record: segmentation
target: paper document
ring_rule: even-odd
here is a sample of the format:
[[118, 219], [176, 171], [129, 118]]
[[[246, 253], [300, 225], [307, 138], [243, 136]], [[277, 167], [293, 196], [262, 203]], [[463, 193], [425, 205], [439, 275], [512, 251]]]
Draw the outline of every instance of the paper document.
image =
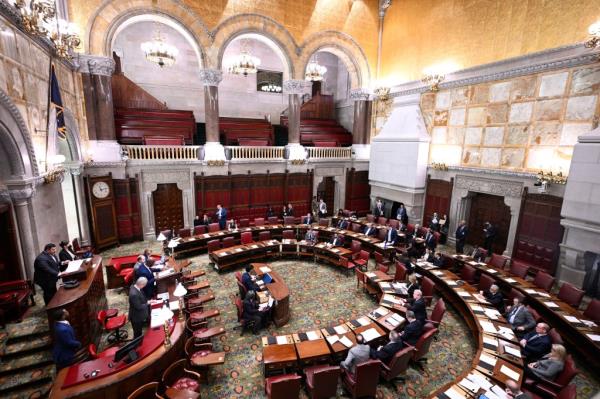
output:
[[402, 301], [394, 296], [392, 295], [385, 294], [382, 299], [382, 300], [390, 302], [396, 304], [402, 305]]
[[347, 331], [347, 329], [342, 325], [338, 325], [340, 326], [335, 326], [334, 329], [336, 333], [341, 335], [346, 333]]
[[506, 338], [510, 339], [514, 338], [514, 333], [510, 328], [502, 327], [503, 326], [499, 327], [499, 333]]
[[158, 278], [161, 278], [169, 275], [173, 273], [175, 271], [172, 269], [168, 269], [163, 271], [162, 271], [158, 273]]
[[371, 320], [366, 317], [362, 317], [356, 320], [362, 325], [360, 326], [365, 326], [371, 324]]
[[485, 309], [484, 312], [487, 317], [493, 320], [498, 320], [501, 315], [500, 314], [497, 310], [493, 309]]
[[386, 308], [382, 307], [378, 307], [375, 311], [375, 313], [377, 313], [382, 316], [386, 315], [391, 311]]
[[259, 269], [264, 275], [264, 273], [268, 273], [272, 271], [269, 267], [263, 266], [265, 267], [260, 267]]
[[331, 335], [326, 338], [330, 345], [332, 345], [339, 341], [339, 337], [336, 335]]
[[306, 333], [307, 337], [310, 341], [316, 340], [320, 338], [318, 334], [314, 331], [310, 331]]
[[437, 276], [443, 276], [444, 274], [444, 272], [442, 271], [432, 271], [433, 274]]
[[568, 321], [572, 323], [581, 323], [581, 321], [575, 317], [566, 315], [563, 317]]
[[464, 388], [472, 392], [476, 392], [479, 390], [479, 386], [470, 380], [466, 378], [463, 378], [460, 382], [459, 384]]
[[372, 272], [369, 272], [365, 273], [366, 276], [370, 278], [375, 277], [376, 277], [376, 274]]
[[482, 388], [486, 390], [487, 390], [491, 389], [492, 385], [492, 383], [482, 375], [480, 374], [473, 373], [466, 377]]
[[544, 292], [539, 291], [538, 294], [543, 297], [548, 298], [550, 297], [550, 295]]
[[443, 393], [451, 399], [464, 399], [465, 397], [466, 396], [457, 389], [454, 387], [452, 387]]
[[550, 301], [543, 302], [545, 305], [551, 308], [559, 308], [559, 305], [554, 302]]
[[505, 281], [512, 284], [517, 283], [517, 281], [512, 278], [506, 278]]
[[519, 349], [511, 346], [505, 345], [504, 348], [505, 352], [516, 357], [521, 358], [521, 353]]
[[486, 336], [483, 336], [483, 343], [485, 344], [487, 344], [498, 347], [498, 340], [495, 338], [490, 337]]
[[598, 325], [592, 321], [586, 320], [581, 320], [582, 323], [589, 327], [595, 327]]
[[452, 286], [456, 286], [458, 285], [456, 281], [452, 280], [444, 280], [447, 285]]
[[488, 269], [487, 271], [492, 274], [494, 274], [498, 273], [498, 271], [493, 269]]
[[494, 385], [491, 390], [496, 397], [500, 399], [508, 399], [508, 395], [506, 393], [504, 389], [497, 385]]
[[478, 312], [484, 312], [485, 310], [482, 306], [473, 304], [474, 305], [469, 305], [473, 311]]
[[495, 327], [492, 323], [482, 320], [479, 320], [479, 322], [485, 333], [497, 333], [497, 331]]
[[63, 273], [63, 274], [67, 274], [79, 271], [84, 260], [74, 260], [69, 262], [66, 269]]
[[287, 337], [285, 336], [277, 336], [276, 339], [277, 344], [280, 345], [287, 344], [288, 342]]
[[164, 292], [166, 293], [157, 294], [157, 299], [164, 300], [168, 300], [169, 298], [169, 294], [168, 292]]
[[600, 335], [594, 334], [586, 334], [589, 338], [596, 342], [600, 342]]
[[465, 291], [457, 291], [458, 295], [462, 297], [470, 297], [471, 295], [471, 294]]
[[169, 303], [169, 307], [171, 311], [179, 310], [179, 301], [175, 300], [177, 301], [170, 301]]
[[361, 333], [366, 342], [369, 342], [376, 338], [380, 337], [380, 335], [375, 328], [371, 328]]
[[500, 369], [500, 372], [504, 374], [510, 378], [511, 379], [517, 381], [519, 381], [519, 377], [520, 377], [519, 373], [516, 372], [508, 367], [504, 365], [502, 365]]
[[340, 340], [341, 343], [348, 348], [352, 347], [353, 345], [352, 341], [345, 336], [343, 336]]
[[392, 285], [388, 282], [381, 282], [380, 285], [381, 288], [384, 289], [389, 289], [391, 286]]
[[525, 289], [526, 293], [531, 294], [537, 294], [536, 290], [532, 289]]
[[485, 353], [481, 353], [479, 360], [483, 362], [492, 366], [495, 366], [497, 361], [497, 358], [494, 357], [486, 354]]

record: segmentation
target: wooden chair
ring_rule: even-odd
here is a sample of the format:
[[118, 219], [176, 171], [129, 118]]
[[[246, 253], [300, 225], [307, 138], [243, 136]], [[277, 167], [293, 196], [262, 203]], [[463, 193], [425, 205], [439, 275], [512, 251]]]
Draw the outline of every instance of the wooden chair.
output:
[[254, 225], [257, 226], [264, 226], [265, 224], [265, 219], [263, 218], [255, 218], [254, 221]]
[[208, 227], [208, 231], [209, 233], [216, 232], [220, 230], [220, 226], [219, 223], [210, 223]]
[[362, 226], [358, 223], [352, 223], [351, 225], [351, 229], [353, 232], [360, 233], [361, 231]]
[[177, 231], [178, 236], [182, 238], [190, 237], [191, 235], [191, 230], [188, 228], [182, 228]]
[[390, 266], [392, 262], [388, 259], [385, 258], [382, 253], [375, 251], [374, 254], [375, 260], [377, 264], [381, 264], [385, 265], [389, 267]]
[[279, 224], [279, 220], [278, 217], [274, 216], [270, 216], [272, 217], [268, 217], [268, 224], [272, 226]]
[[[560, 391], [555, 397], [555, 399], [576, 399], [577, 397], [576, 384], [569, 384]], [[537, 395], [534, 391], [524, 388], [524, 392], [529, 394], [532, 399], [544, 399], [544, 396]]]
[[242, 228], [251, 226], [248, 218], [244, 218], [239, 220], [239, 224], [238, 227]]
[[536, 324], [543, 321], [541, 316], [540, 315], [536, 310], [529, 306], [526, 306], [526, 308], [532, 316], [536, 323]]
[[95, 250], [94, 247], [87, 245], [89, 246], [80, 246], [78, 238], [74, 238], [71, 243], [74, 251], [77, 256], [81, 258], [83, 257], [88, 253], [94, 253]]
[[463, 280], [469, 284], [474, 285], [476, 282], [476, 275], [477, 273], [475, 268], [467, 264], [464, 264], [462, 269], [461, 270], [460, 275], [462, 280]]
[[435, 285], [433, 281], [429, 278], [425, 276], [422, 280], [421, 287], [422, 294], [427, 306], [430, 306], [433, 298], [433, 296]]
[[361, 250], [358, 259], [355, 259], [354, 262], [359, 268], [363, 268], [367, 269], [370, 256], [369, 252], [365, 250]]
[[525, 296], [518, 290], [514, 288], [512, 288], [509, 292], [508, 298], [506, 300], [507, 305], [512, 306], [514, 302], [514, 298], [518, 298], [521, 304], [522, 303], [523, 303], [525, 299]]
[[430, 319], [426, 321], [430, 323], [434, 326], [434, 327], [439, 329], [442, 320], [446, 310], [445, 302], [444, 302], [443, 298], [439, 298], [431, 313]]
[[554, 344], [558, 344], [563, 345], [564, 343], [563, 339], [555, 328], [551, 328], [548, 332], [549, 337], [550, 336], [553, 345]]
[[226, 237], [222, 239], [222, 248], [227, 248], [231, 247], [235, 245], [234, 238], [235, 237]]
[[487, 263], [492, 266], [500, 269], [504, 269], [505, 266], [508, 259], [506, 257], [494, 253], [491, 257], [489, 262]]
[[268, 399], [295, 399], [299, 398], [301, 383], [301, 377], [296, 374], [289, 374], [266, 378], [265, 383], [265, 392]]
[[529, 271], [530, 267], [526, 264], [517, 260], [513, 260], [511, 263], [510, 268], [510, 273], [517, 277], [524, 279], [527, 275]]
[[395, 282], [404, 281], [406, 280], [407, 269], [406, 265], [402, 262], [398, 261], [396, 261], [395, 266], [395, 271], [394, 280]]
[[438, 330], [430, 323], [426, 323], [424, 327], [423, 332], [419, 339], [415, 345], [415, 352], [413, 352], [413, 362], [419, 366], [422, 370], [423, 364], [427, 362], [425, 357], [428, 352], [431, 345], [433, 339]]
[[584, 295], [584, 291], [577, 288], [571, 284], [565, 282], [561, 287], [557, 296], [561, 300], [562, 300], [571, 306], [577, 309], [580, 305]]
[[322, 399], [334, 397], [336, 396], [338, 381], [341, 371], [339, 366], [318, 365], [307, 368], [304, 371], [306, 378], [306, 389], [310, 398], [313, 399]]
[[196, 235], [205, 234], [207, 231], [207, 226], [204, 225], [194, 226], [193, 234]]
[[555, 279], [554, 277], [547, 273], [542, 271], [538, 271], [533, 281], [533, 284], [537, 287], [542, 289], [548, 292], [552, 291], [551, 290], [554, 285]]
[[356, 276], [357, 280], [357, 289], [360, 288], [361, 283], [363, 286], [363, 290], [365, 289], [366, 281], [366, 276], [364, 272], [363, 272], [358, 268], [356, 268], [355, 271]]
[[242, 232], [241, 235], [241, 244], [244, 245], [253, 243], [253, 241], [252, 232], [248, 232], [250, 231], [246, 232]]
[[207, 250], [209, 254], [221, 248], [221, 244], [219, 240], [211, 240], [207, 242]]
[[282, 238], [285, 239], [295, 239], [295, 235], [293, 230], [284, 230], [282, 233]]
[[239, 328], [240, 326], [241, 331], [240, 335], [243, 335], [244, 331], [249, 329], [251, 331], [254, 325], [254, 321], [252, 320], [244, 320], [243, 317], [243, 303], [241, 298], [235, 298], [235, 303], [237, 315], [237, 320], [239, 324], [240, 322]]
[[367, 214], [366, 217], [368, 222], [370, 223], [374, 223], [375, 219], [375, 216], [372, 214]]
[[380, 360], [370, 360], [356, 365], [356, 369], [354, 375], [344, 369], [344, 372], [342, 378], [343, 385], [353, 398], [370, 397], [375, 397], [379, 376], [381, 364]]
[[161, 379], [162, 383], [165, 388], [172, 388], [178, 390], [186, 390], [196, 392], [200, 392], [200, 374], [190, 370], [187, 367], [188, 359], [181, 359], [170, 365], [164, 372]]
[[491, 285], [495, 284], [495, 279], [492, 277], [486, 274], [481, 274], [478, 286], [479, 291], [487, 291], [490, 289]]
[[550, 398], [557, 397], [561, 390], [568, 386], [570, 383], [579, 372], [575, 365], [575, 364], [571, 355], [566, 355], [565, 361], [563, 369], [556, 377], [553, 381], [547, 379], [541, 378], [537, 381], [526, 379], [524, 384], [529, 388], [533, 388], [532, 390], [541, 396]]
[[598, 324], [600, 323], [600, 300], [598, 299], [592, 299], [583, 313], [583, 315]]
[[127, 399], [161, 399], [164, 397], [160, 395], [158, 393], [159, 386], [159, 382], [150, 382], [138, 388], [127, 397]]
[[319, 221], [319, 226], [324, 227], [329, 227], [329, 222], [331, 221], [327, 218], [321, 218]]
[[377, 223], [381, 225], [387, 225], [387, 223], [388, 219], [386, 217], [382, 216], [381, 216], [377, 219]]
[[411, 346], [407, 346], [396, 353], [390, 360], [388, 364], [381, 362], [381, 366], [380, 375], [385, 381], [389, 382], [395, 379], [400, 379], [404, 380], [405, 379], [401, 376], [405, 374], [413, 355], [415, 348]]
[[285, 216], [283, 219], [283, 223], [286, 225], [291, 225], [295, 224], [296, 221], [294, 216]]
[[[187, 339], [184, 349], [187, 359], [191, 361], [193, 359], [199, 357], [204, 357], [210, 354], [215, 353], [219, 353], [225, 356], [225, 352], [214, 352], [212, 343], [196, 343], [194, 336]], [[208, 367], [191, 367], [198, 370], [202, 373], [207, 376], [208, 372]]]
[[345, 257], [341, 257], [339, 261], [339, 266], [346, 270], [346, 275], [352, 270], [356, 268], [356, 265], [349, 259]]
[[262, 231], [260, 232], [259, 233], [259, 241], [267, 241], [271, 239], [271, 232], [269, 231]]
[[389, 271], [389, 265], [385, 264], [384, 264], [377, 262], [376, 265], [376, 269], [383, 272], [387, 274]]
[[352, 258], [353, 260], [357, 259], [360, 255], [360, 254], [362, 247], [361, 242], [357, 240], [352, 240], [351, 242], [351, 246], [350, 248], [352, 252]]

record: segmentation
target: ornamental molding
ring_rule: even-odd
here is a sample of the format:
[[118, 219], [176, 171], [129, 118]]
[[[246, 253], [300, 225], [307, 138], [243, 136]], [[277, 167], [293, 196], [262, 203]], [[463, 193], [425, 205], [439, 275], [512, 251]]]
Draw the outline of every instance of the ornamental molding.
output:
[[[481, 174], [497, 176], [503, 176], [516, 178], [520, 178], [537, 179], [537, 173], [520, 171], [485, 168], [479, 168], [456, 166], [447, 166], [448, 171], [452, 171], [461, 172]], [[433, 171], [440, 172], [431, 166], [427, 166], [429, 171]]]
[[[554, 70], [596, 63], [600, 58], [600, 50], [591, 50], [584, 48], [583, 42], [556, 48], [478, 66], [454, 72], [447, 75], [444, 82], [439, 85], [440, 90], [448, 89], [481, 83], [504, 80]], [[420, 81], [414, 81], [395, 86], [390, 96], [396, 97], [427, 92], [431, 88]]]
[[350, 99], [356, 101], [368, 101], [370, 98], [370, 94], [368, 89], [364, 88], [355, 88], [357, 89], [352, 89], [350, 92]]
[[223, 76], [221, 70], [215, 69], [200, 69], [199, 74], [200, 80], [204, 86], [218, 86], [221, 81]]
[[515, 197], [520, 198], [522, 195], [523, 187], [523, 183], [519, 182], [474, 177], [461, 175], [456, 175], [455, 187], [459, 189], [463, 189], [474, 192], [485, 193], [502, 196]]
[[79, 54], [72, 60], [76, 68], [77, 72], [93, 75], [108, 76], [110, 77], [114, 73], [116, 65], [115, 61], [111, 58], [102, 56], [86, 54]]
[[287, 80], [283, 82], [283, 94], [305, 94], [309, 93], [312, 86], [312, 82], [304, 80], [298, 79], [290, 79], [292, 80]]
[[142, 173], [143, 192], [152, 192], [156, 190], [158, 184], [169, 183], [176, 183], [177, 187], [181, 190], [183, 195], [186, 190], [191, 190], [190, 177], [189, 170], [174, 170], [170, 171], [165, 171], [157, 173]]

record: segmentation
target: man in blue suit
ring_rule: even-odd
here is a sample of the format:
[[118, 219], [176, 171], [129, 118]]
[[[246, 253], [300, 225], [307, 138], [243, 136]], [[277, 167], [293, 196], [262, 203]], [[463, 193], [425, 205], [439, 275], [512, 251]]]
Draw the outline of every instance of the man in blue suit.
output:
[[217, 206], [217, 210], [216, 214], [219, 225], [221, 230], [225, 229], [226, 225], [227, 215], [227, 210], [220, 205], [222, 204], [218, 204]]
[[437, 242], [433, 233], [431, 229], [428, 229], [427, 233], [425, 237], [425, 243], [426, 247], [434, 251], [437, 245]]
[[364, 231], [364, 234], [368, 236], [374, 236], [377, 234], [377, 230], [373, 225], [371, 222], [370, 224], [368, 224]]
[[527, 334], [521, 339], [520, 344], [522, 348], [522, 353], [528, 363], [533, 362], [538, 360], [550, 352], [552, 345], [551, 338], [547, 334], [549, 327], [546, 323], [538, 323], [535, 328], [535, 331]]
[[147, 280], [147, 285], [142, 289], [147, 299], [153, 298], [155, 285], [155, 279], [154, 274], [152, 269], [151, 269], [154, 264], [154, 259], [149, 259], [144, 263], [142, 263], [135, 273], [135, 282], [141, 277], [145, 277]]
[[455, 233], [456, 243], [456, 250], [457, 254], [462, 254], [463, 252], [467, 234], [468, 234], [468, 231], [465, 220], [461, 220], [458, 227], [457, 228]]
[[390, 226], [388, 229], [386, 236], [385, 242], [388, 246], [392, 246], [395, 245], [398, 235], [397, 231], [394, 227]]
[[76, 339], [74, 330], [68, 321], [69, 314], [66, 309], [58, 309], [54, 315], [55, 320], [54, 329], [54, 340], [53, 357], [56, 364], [57, 370], [59, 370], [70, 365], [73, 361], [77, 350], [81, 347], [81, 343]]
[[308, 225], [313, 223], [314, 222], [314, 218], [313, 218], [311, 213], [309, 213], [303, 218], [302, 223], [302, 224], [306, 224]]

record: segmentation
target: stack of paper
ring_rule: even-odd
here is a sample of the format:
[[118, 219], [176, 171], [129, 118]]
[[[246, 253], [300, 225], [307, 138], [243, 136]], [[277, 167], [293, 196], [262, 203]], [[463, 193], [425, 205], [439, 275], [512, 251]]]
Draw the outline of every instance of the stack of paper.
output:
[[495, 338], [489, 337], [484, 335], [483, 338], [483, 343], [497, 347], [498, 345], [498, 340]]
[[339, 337], [336, 335], [331, 335], [326, 338], [330, 345], [332, 345], [339, 341]]
[[392, 295], [385, 294], [382, 299], [384, 301], [390, 302], [396, 304], [402, 305], [402, 301], [398, 298]]
[[467, 378], [463, 378], [459, 383], [459, 385], [469, 391], [475, 393], [479, 390], [480, 386], [476, 384]]
[[451, 399], [464, 399], [466, 396], [458, 389], [454, 387], [451, 387], [443, 393]]
[[494, 274], [498, 273], [498, 271], [493, 269], [488, 269], [487, 271], [492, 274]]
[[67, 268], [63, 273], [63, 274], [67, 274], [72, 273], [79, 271], [80, 268], [84, 260], [73, 260], [68, 263]]
[[575, 317], [566, 315], [565, 314], [564, 318], [571, 323], [574, 323], [581, 324], [581, 321]]
[[345, 336], [343, 336], [340, 340], [341, 343], [348, 348], [352, 347], [353, 345], [352, 341]]
[[594, 334], [586, 334], [589, 338], [596, 342], [600, 342], [600, 335]]
[[514, 337], [514, 332], [509, 328], [500, 326], [498, 332], [504, 337], [510, 340], [512, 340]]
[[337, 326], [335, 326], [334, 329], [336, 333], [341, 335], [346, 333], [348, 331], [345, 326], [341, 325]]
[[482, 306], [474, 304], [469, 304], [469, 305], [474, 312], [484, 312], [485, 310]]
[[311, 341], [315, 340], [320, 339], [319, 335], [314, 331], [310, 331], [306, 333], [308, 339]]
[[490, 322], [485, 321], [483, 320], [479, 320], [479, 322], [485, 333], [497, 333], [497, 331], [494, 325]]
[[278, 345], [288, 344], [288, 341], [286, 336], [277, 336], [276, 339]]
[[465, 291], [459, 290], [457, 290], [458, 295], [462, 297], [470, 297], [471, 295], [471, 294]]
[[504, 365], [502, 365], [500, 369], [500, 372], [504, 374], [510, 378], [511, 379], [517, 381], [519, 381], [520, 374], [519, 373]]
[[473, 382], [473, 383], [486, 390], [488, 390], [492, 388], [492, 383], [482, 375], [477, 373], [472, 373], [467, 376], [467, 378]]
[[579, 320], [588, 327], [595, 327], [598, 325], [592, 321], [586, 320]]
[[443, 271], [435, 270], [437, 271], [432, 271], [433, 274], [437, 276], [443, 276], [444, 274], [444, 272]]
[[497, 358], [494, 357], [486, 354], [487, 353], [481, 353], [479, 360], [482, 362], [483, 362], [492, 366], [495, 366], [497, 361]]
[[559, 305], [554, 302], [550, 301], [543, 302], [545, 305], [551, 308], [559, 308]]
[[371, 324], [371, 322], [368, 318], [363, 316], [364, 317], [362, 317], [356, 320], [361, 324], [361, 326], [365, 326]]
[[512, 284], [517, 283], [517, 281], [512, 278], [505, 278], [505, 281]]
[[263, 266], [264, 267], [260, 267], [259, 270], [263, 273], [268, 273], [272, 271], [269, 267]]
[[376, 338], [380, 337], [380, 335], [378, 331], [374, 328], [370, 328], [361, 333], [366, 342], [369, 342]]
[[484, 310], [485, 315], [489, 318], [493, 320], [498, 320], [501, 315], [496, 309], [494, 309], [488, 308]]
[[445, 283], [449, 286], [456, 286], [458, 285], [456, 281], [452, 280], [444, 280]]
[[510, 346], [506, 345], [504, 347], [505, 352], [516, 357], [521, 358], [521, 354], [520, 349]]

